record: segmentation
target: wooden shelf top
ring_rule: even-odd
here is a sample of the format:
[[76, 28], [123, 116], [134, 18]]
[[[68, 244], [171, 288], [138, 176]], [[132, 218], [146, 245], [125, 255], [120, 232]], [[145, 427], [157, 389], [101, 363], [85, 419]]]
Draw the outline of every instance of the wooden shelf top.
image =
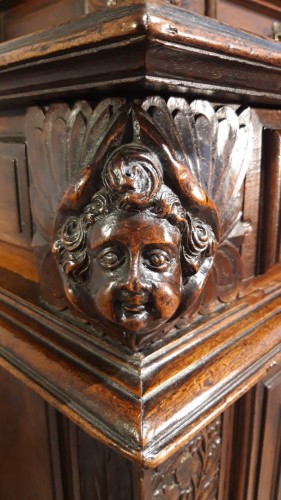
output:
[[93, 93], [115, 93], [148, 91], [165, 91], [181, 93], [202, 94], [227, 99], [276, 104], [281, 102], [281, 44], [270, 39], [259, 37], [220, 23], [215, 20], [197, 15], [175, 6], [142, 3], [110, 8], [84, 16], [78, 20], [0, 44], [0, 101], [23, 100], [30, 102], [62, 96], [69, 96]]

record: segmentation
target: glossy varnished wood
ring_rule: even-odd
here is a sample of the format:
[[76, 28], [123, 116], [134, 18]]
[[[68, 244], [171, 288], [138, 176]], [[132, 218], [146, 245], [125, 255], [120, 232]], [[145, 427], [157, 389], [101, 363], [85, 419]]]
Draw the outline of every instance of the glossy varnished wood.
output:
[[[280, 383], [279, 369], [281, 320], [280, 269], [280, 110], [246, 108], [253, 103], [270, 108], [281, 105], [281, 45], [190, 12], [187, 7], [214, 17], [218, 15], [216, 1], [181, 1], [179, 5], [123, 3], [98, 11], [106, 1], [90, 1], [93, 14], [61, 26], [6, 42], [0, 46], [0, 138], [3, 162], [2, 179], [9, 179], [9, 187], [2, 189], [0, 261], [3, 268], [0, 273], [0, 365], [4, 367], [1, 417], [8, 434], [0, 434], [5, 451], [0, 480], [0, 491], [5, 500], [12, 491], [2, 478], [2, 474], [12, 478], [16, 500], [21, 496], [62, 500], [139, 500], [191, 498], [229, 500], [262, 500], [280, 497], [279, 463]], [[145, 129], [150, 134], [155, 127], [172, 142], [175, 132], [184, 135], [188, 127], [200, 137], [200, 175], [219, 182], [198, 182], [210, 195], [217, 207], [222, 228], [216, 259], [199, 313], [189, 320], [183, 315], [171, 329], [139, 346], [137, 353], [117, 338], [93, 330], [86, 321], [42, 302], [38, 284], [42, 276], [36, 269], [34, 255], [40, 245], [31, 247], [31, 228], [38, 236], [42, 213], [52, 197], [58, 204], [71, 180], [62, 185], [57, 199], [51, 177], [64, 177], [63, 161], [54, 161], [50, 176], [38, 138], [41, 133], [49, 157], [55, 157], [51, 144], [61, 144], [61, 130], [72, 131], [74, 102], [91, 111], [109, 95], [113, 104], [117, 95], [149, 110], [151, 123]], [[53, 130], [53, 143], [44, 124], [31, 117], [31, 139], [24, 134], [26, 108], [35, 105], [41, 116], [63, 109]], [[27, 144], [27, 178], [15, 201], [10, 166]], [[247, 4], [257, 7], [267, 23], [280, 9], [277, 1], [249, 0]], [[35, 13], [29, 26], [14, 23], [6, 10], [6, 27], [13, 37], [18, 29], [35, 30], [43, 23]], [[61, 14], [71, 17], [83, 4], [66, 0], [53, 3]], [[16, 7], [10, 14], [24, 18], [24, 7], [36, 2], [0, 2], [0, 7]], [[18, 433], [20, 446], [16, 471], [9, 443], [14, 443]], [[23, 189], [32, 184], [33, 220], [28, 219], [29, 201]], [[244, 133], [246, 140], [236, 143], [236, 156], [230, 154], [234, 136]], [[51, 230], [51, 241], [60, 239], [60, 219]], [[69, 140], [70, 145], [86, 122], [82, 119]], [[45, 277], [54, 266], [54, 260], [47, 262]], [[57, 289], [58, 282], [50, 279], [49, 290]], [[21, 219], [27, 221], [27, 232], [21, 231]], [[189, 106], [193, 109], [186, 120], [183, 110]], [[35, 172], [37, 167], [46, 174], [43, 180]], [[252, 16], [253, 32], [265, 27], [256, 25]], [[215, 185], [219, 185], [222, 196], [216, 198]], [[174, 157], [180, 154], [181, 148], [173, 146]], [[34, 202], [43, 184], [44, 195]], [[220, 131], [219, 146], [215, 140], [217, 127]], [[220, 168], [216, 168], [213, 158], [219, 158]], [[179, 107], [178, 94], [184, 95]], [[98, 132], [91, 144], [100, 139]]]
[[[19, 307], [14, 296], [6, 292], [1, 293], [1, 365], [29, 384], [44, 397], [93, 436], [114, 447], [126, 456], [149, 467], [157, 465], [187, 441], [224, 409], [245, 392], [280, 358], [280, 307], [279, 274], [273, 273], [271, 280], [268, 275], [259, 284], [261, 292], [255, 292], [205, 324], [200, 322], [179, 339], [171, 339], [168, 345], [153, 352], [131, 356], [113, 348], [107, 348], [102, 341], [91, 339], [87, 333], [25, 302]], [[114, 407], [110, 404], [114, 398]]]
[[79, 21], [60, 26], [38, 34], [34, 34], [2, 44], [0, 49], [1, 59], [1, 81], [0, 96], [3, 101], [12, 100], [54, 97], [79, 91], [84, 94], [90, 90], [116, 92], [123, 88], [144, 91], [166, 90], [180, 92], [191, 92], [238, 100], [240, 95], [249, 101], [269, 102], [277, 104], [281, 100], [280, 81], [280, 44], [245, 33], [211, 19], [202, 17], [175, 6], [146, 4], [137, 4], [108, 9], [82, 17]]

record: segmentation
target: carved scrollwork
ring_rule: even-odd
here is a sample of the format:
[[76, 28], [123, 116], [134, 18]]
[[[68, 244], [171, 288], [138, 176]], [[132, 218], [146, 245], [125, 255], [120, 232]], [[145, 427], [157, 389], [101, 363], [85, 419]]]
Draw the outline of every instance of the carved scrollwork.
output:
[[[214, 283], [219, 275], [217, 268], [211, 271], [219, 240], [219, 221], [216, 203], [221, 211], [222, 243], [215, 258], [220, 265], [220, 253], [226, 267], [233, 257], [229, 228], [237, 229], [239, 217], [237, 213], [245, 171], [244, 161], [238, 163], [234, 151], [241, 147], [246, 148], [247, 133], [242, 132], [245, 126], [233, 109], [224, 106], [216, 110], [208, 103], [196, 100], [190, 106], [183, 98], [170, 98], [167, 102], [158, 96], [141, 101], [128, 102], [123, 99], [105, 99], [92, 109], [87, 102], [78, 102], [72, 109], [64, 104], [51, 105], [47, 111], [34, 107], [29, 112], [27, 136], [33, 146], [30, 150], [30, 162], [32, 173], [31, 199], [36, 231], [33, 243], [41, 264], [41, 278], [44, 298], [58, 307], [63, 307], [66, 302], [74, 314], [78, 314], [102, 331], [135, 348], [167, 331], [183, 317], [185, 324], [198, 308], [207, 279], [211, 274], [210, 283]], [[235, 161], [236, 175], [231, 169]], [[228, 205], [228, 215], [223, 211]]]
[[217, 495], [221, 453], [221, 419], [219, 418], [212, 423], [170, 459], [155, 469], [152, 474], [152, 498], [155, 500], [211, 500], [215, 499]]

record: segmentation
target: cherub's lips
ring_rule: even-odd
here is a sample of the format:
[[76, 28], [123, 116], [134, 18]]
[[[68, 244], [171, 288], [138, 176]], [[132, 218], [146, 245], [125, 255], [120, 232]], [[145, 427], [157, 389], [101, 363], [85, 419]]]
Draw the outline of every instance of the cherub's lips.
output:
[[122, 292], [121, 296], [119, 298], [121, 309], [127, 313], [132, 314], [139, 314], [143, 313], [146, 309], [146, 305], [148, 302], [148, 296], [146, 293], [142, 293], [138, 294], [138, 293], [133, 294], [133, 293]]
[[145, 309], [145, 305], [143, 304], [138, 305], [134, 305], [126, 303], [122, 303], [122, 309], [129, 313], [138, 314], [144, 311]]
[[118, 299], [123, 303], [125, 304], [138, 305], [142, 305], [147, 303], [149, 299], [148, 294], [144, 292], [140, 293], [134, 293], [130, 292], [122, 291], [119, 295]]

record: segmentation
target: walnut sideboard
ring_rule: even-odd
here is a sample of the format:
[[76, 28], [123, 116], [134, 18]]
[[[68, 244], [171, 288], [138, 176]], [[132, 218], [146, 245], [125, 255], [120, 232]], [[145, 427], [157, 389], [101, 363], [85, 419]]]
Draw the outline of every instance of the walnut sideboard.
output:
[[28, 0], [1, 2], [0, 91], [0, 500], [281, 500], [281, 487], [281, 129], [281, 9], [279, 0], [236, 0], [164, 2]]

